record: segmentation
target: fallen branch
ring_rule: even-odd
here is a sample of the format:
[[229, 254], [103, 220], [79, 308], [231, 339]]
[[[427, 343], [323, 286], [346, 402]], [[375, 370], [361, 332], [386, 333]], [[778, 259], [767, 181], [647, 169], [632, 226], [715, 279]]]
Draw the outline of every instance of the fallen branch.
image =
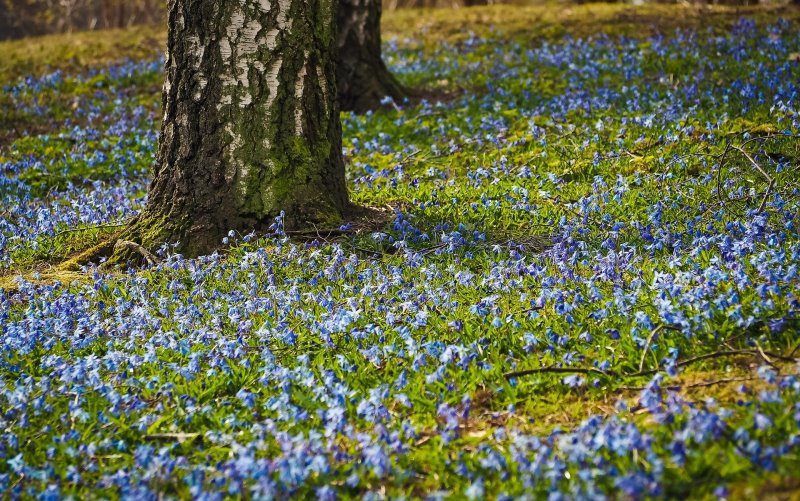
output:
[[316, 237], [323, 238], [323, 236], [328, 237], [338, 235], [344, 235], [354, 233], [350, 230], [343, 230], [339, 228], [333, 228], [329, 229], [323, 229], [301, 230], [294, 230], [284, 231], [284, 234], [288, 236], [309, 237]]
[[[715, 380], [711, 380], [688, 384], [675, 384], [661, 387], [673, 391], [677, 391], [683, 389], [690, 389], [699, 388], [731, 383], [751, 381], [756, 378], [751, 377], [735, 377], [731, 378], [724, 378]], [[646, 389], [644, 386], [640, 387], [622, 386], [617, 388], [617, 390], [624, 391], [642, 391]]]
[[155, 265], [158, 263], [159, 259], [148, 250], [139, 244], [131, 241], [123, 240], [117, 240], [115, 244], [115, 250], [123, 248], [136, 252], [142, 256], [150, 265]]
[[[724, 350], [701, 355], [680, 361], [675, 365], [678, 367], [683, 367], [705, 360], [731, 356], [754, 355], [759, 355], [755, 350]], [[661, 370], [657, 368], [630, 374], [622, 374], [626, 377], [638, 377], [650, 375], [658, 373]]]
[[143, 437], [146, 440], [173, 441], [183, 442], [190, 440], [195, 440], [202, 435], [199, 433], [159, 433], [155, 434], [148, 434]]
[[[644, 370], [640, 370], [634, 373], [618, 373], [611, 371], [605, 371], [592, 367], [588, 368], [582, 367], [559, 367], [549, 366], [547, 367], [508, 372], [503, 374], [504, 378], [508, 380], [514, 378], [533, 374], [548, 373], [587, 374], [597, 374], [609, 377], [641, 377], [655, 374], [661, 371], [660, 368]], [[676, 363], [676, 367], [685, 367], [704, 360], [726, 357], [741, 356], [746, 355], [764, 357], [765, 361], [772, 358], [787, 362], [792, 362], [798, 360], [790, 356], [755, 350], [724, 350], [696, 356]]]
[[503, 375], [507, 380], [514, 378], [533, 374], [544, 373], [580, 374], [598, 374], [606, 376], [610, 376], [614, 374], [596, 368], [566, 367], [558, 367], [551, 366], [547, 367], [515, 371], [504, 373]]
[[416, 252], [424, 257], [437, 251], [441, 249], [446, 247], [448, 245], [445, 243], [442, 243], [429, 247]]
[[531, 307], [516, 311], [510, 313], [509, 315], [513, 316], [527, 314], [536, 311], [540, 311], [544, 309], [544, 306], [531, 306]]

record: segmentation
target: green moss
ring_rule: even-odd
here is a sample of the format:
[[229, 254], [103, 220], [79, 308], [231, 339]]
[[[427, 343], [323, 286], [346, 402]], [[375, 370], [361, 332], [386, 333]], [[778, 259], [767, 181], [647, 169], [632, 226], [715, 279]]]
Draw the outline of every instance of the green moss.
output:
[[58, 270], [60, 271], [42, 272], [31, 272], [23, 274], [13, 274], [0, 276], [0, 289], [10, 293], [18, 290], [20, 280], [42, 285], [52, 285], [58, 283], [65, 285], [69, 285], [75, 283], [90, 283], [93, 279], [90, 274], [66, 270]]

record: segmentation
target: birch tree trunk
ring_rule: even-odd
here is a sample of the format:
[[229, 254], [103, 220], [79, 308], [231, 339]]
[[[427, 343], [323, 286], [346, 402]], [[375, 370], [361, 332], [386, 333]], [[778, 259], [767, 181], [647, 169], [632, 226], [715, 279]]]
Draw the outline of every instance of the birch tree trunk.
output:
[[340, 0], [337, 23], [339, 32], [338, 37], [337, 82], [341, 108], [346, 111], [362, 112], [378, 107], [384, 97], [389, 96], [399, 102], [406, 94], [405, 90], [389, 71], [382, 59], [381, 52], [380, 22], [382, 5], [382, 0]]
[[217, 247], [229, 230], [264, 230], [284, 210], [286, 228], [338, 225], [348, 204], [341, 147], [341, 128], [335, 82], [335, 0], [169, 0], [168, 56], [163, 94], [163, 120], [153, 179], [145, 209], [121, 236], [154, 251], [161, 244], [179, 242], [179, 251], [191, 256], [206, 253]]

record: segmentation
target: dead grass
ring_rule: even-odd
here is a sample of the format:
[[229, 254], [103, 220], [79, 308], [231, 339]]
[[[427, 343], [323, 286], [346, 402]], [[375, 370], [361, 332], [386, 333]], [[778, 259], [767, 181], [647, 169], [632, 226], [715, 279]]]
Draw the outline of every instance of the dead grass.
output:
[[397, 11], [385, 16], [383, 24], [384, 37], [399, 36], [409, 36], [457, 41], [468, 37], [471, 32], [481, 36], [493, 31], [535, 40], [545, 40], [570, 35], [576, 38], [601, 34], [612, 36], [620, 35], [641, 37], [660, 32], [669, 32], [678, 28], [711, 29], [717, 32], [726, 32], [741, 16], [751, 16], [759, 20], [772, 21], [780, 16], [795, 22], [800, 18], [800, 8], [784, 5], [774, 5], [739, 7], [710, 5], [676, 5], [658, 4], [635, 6], [617, 3], [608, 4], [593, 3], [582, 5], [549, 5], [527, 6], [501, 5], [454, 10], [442, 9], [414, 9]]
[[[678, 28], [709, 28], [719, 32], [727, 30], [742, 15], [770, 21], [780, 17], [796, 22], [800, 19], [800, 7], [774, 5], [740, 7], [716, 6], [649, 5], [643, 6], [593, 3], [584, 5], [552, 4], [529, 6], [502, 5], [456, 9], [407, 9], [384, 13], [383, 33], [384, 39], [412, 37], [433, 43], [443, 40], [457, 42], [474, 33], [481, 37], [493, 31], [527, 39], [532, 42], [555, 39], [568, 34], [577, 37], [599, 34], [637, 36], [644, 36], [657, 32], [668, 32]], [[129, 29], [100, 31], [38, 37], [0, 43], [0, 85], [9, 83], [24, 75], [41, 74], [58, 69], [79, 71], [91, 67], [104, 65], [127, 58], [136, 59], [151, 57], [164, 49], [166, 34], [164, 28], [135, 27]]]
[[0, 277], [0, 290], [8, 292], [14, 292], [18, 291], [20, 286], [19, 281], [20, 278], [28, 282], [40, 285], [52, 285], [58, 283], [68, 285], [75, 282], [88, 283], [92, 280], [91, 275], [84, 273], [71, 271], [55, 270], [56, 271], [27, 273], [23, 275], [8, 275]]
[[88, 32], [27, 38], [13, 41], [0, 42], [0, 84], [7, 84], [22, 76], [33, 74], [38, 75], [57, 70], [81, 71], [87, 68], [106, 65], [113, 62], [129, 58], [135, 60], [154, 57], [159, 51], [164, 51], [165, 39], [165, 30], [149, 27], [136, 27], [127, 29]]

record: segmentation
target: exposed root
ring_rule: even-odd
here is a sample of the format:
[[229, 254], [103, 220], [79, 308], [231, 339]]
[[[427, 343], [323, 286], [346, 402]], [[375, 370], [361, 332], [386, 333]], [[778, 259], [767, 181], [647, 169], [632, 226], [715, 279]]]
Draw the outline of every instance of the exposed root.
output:
[[158, 263], [158, 258], [148, 250], [141, 245], [131, 241], [121, 239], [116, 241], [114, 247], [114, 251], [117, 252], [123, 249], [131, 250], [141, 255], [147, 262], [151, 266]]

